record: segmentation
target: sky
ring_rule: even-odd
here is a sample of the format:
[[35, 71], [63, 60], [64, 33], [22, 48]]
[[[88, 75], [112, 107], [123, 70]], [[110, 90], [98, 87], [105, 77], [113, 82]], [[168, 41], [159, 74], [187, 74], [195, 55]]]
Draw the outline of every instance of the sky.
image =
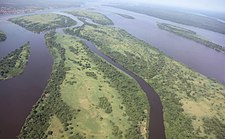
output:
[[[137, 3], [143, 3], [143, 2], [152, 4], [156, 4], [170, 6], [178, 7], [182, 8], [195, 9], [211, 11], [221, 11], [225, 12], [225, 0], [121, 0], [119, 1], [127, 1], [132, 2], [130, 1]], [[115, 1], [116, 0], [111, 0], [111, 1]], [[118, 2], [119, 0], [117, 0]]]

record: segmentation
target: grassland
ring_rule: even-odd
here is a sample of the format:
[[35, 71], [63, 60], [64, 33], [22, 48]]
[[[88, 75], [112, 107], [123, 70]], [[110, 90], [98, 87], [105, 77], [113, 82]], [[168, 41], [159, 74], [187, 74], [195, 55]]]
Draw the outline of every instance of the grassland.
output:
[[47, 31], [53, 29], [65, 27], [67, 27], [71, 26], [76, 25], [76, 21], [72, 20], [72, 19], [65, 16], [51, 13], [52, 14], [41, 14], [25, 16], [13, 18], [12, 18], [8, 20], [23, 27], [30, 31], [37, 33], [44, 32], [42, 31]]
[[202, 44], [207, 47], [211, 48], [217, 51], [225, 53], [225, 47], [223, 47], [208, 40], [197, 34], [196, 32], [183, 28], [169, 24], [165, 23], [157, 23], [157, 25], [160, 29], [165, 30], [169, 32], [171, 32], [175, 34], [183, 37], [194, 41], [198, 43]]
[[87, 39], [95, 43], [99, 50], [110, 57], [114, 60], [135, 73], [147, 81], [155, 90], [160, 96], [163, 105], [164, 117], [164, 122], [166, 133], [166, 137], [169, 139], [176, 138], [180, 138], [184, 139], [189, 138], [195, 139], [200, 138], [215, 138], [220, 139], [225, 137], [225, 115], [225, 106], [224, 102], [225, 92], [225, 87], [221, 84], [209, 79], [166, 56], [158, 50], [147, 44], [146, 43], [135, 38], [123, 30], [117, 28], [104, 26], [99, 26], [83, 25], [80, 29], [76, 28], [72, 29], [67, 29], [66, 32], [72, 35], [77, 35]]
[[24, 126], [23, 127], [19, 136], [20, 139], [35, 138], [43, 138], [54, 139], [58, 138], [73, 139], [94, 138], [98, 139], [115, 138], [127, 138], [132, 139], [143, 138], [147, 138], [148, 132], [148, 116], [149, 108], [147, 99], [144, 93], [133, 79], [118, 70], [91, 52], [87, 48], [79, 39], [66, 35], [57, 34], [51, 32], [46, 35], [46, 43], [49, 48], [54, 60], [53, 70], [48, 84], [43, 95], [39, 100], [28, 117]]
[[115, 13], [118, 15], [124, 18], [130, 19], [134, 19], [135, 18], [129, 15], [119, 13]]
[[0, 42], [3, 41], [5, 41], [7, 37], [5, 33], [2, 31], [0, 31]]
[[100, 14], [100, 13], [87, 10], [80, 10], [78, 11], [68, 11], [67, 13], [71, 14], [75, 16], [87, 18], [91, 19], [93, 22], [98, 24], [105, 25], [113, 25], [113, 23], [109, 18], [104, 15]]
[[180, 11], [168, 8], [162, 7], [157, 7], [149, 5], [143, 6], [136, 6], [122, 5], [119, 5], [115, 6], [111, 6], [114, 7], [119, 8], [127, 10], [132, 11], [139, 13], [144, 14], [158, 18], [174, 22], [178, 23], [192, 26], [209, 30], [220, 33], [225, 34], [225, 23], [219, 21], [215, 19], [191, 13], [186, 12], [183, 10], [184, 11]]
[[30, 48], [29, 43], [26, 43], [26, 44], [22, 46], [14, 51], [10, 53], [5, 57], [1, 59], [0, 60], [0, 80], [5, 80], [11, 78], [20, 74], [23, 72], [27, 62], [30, 55]]

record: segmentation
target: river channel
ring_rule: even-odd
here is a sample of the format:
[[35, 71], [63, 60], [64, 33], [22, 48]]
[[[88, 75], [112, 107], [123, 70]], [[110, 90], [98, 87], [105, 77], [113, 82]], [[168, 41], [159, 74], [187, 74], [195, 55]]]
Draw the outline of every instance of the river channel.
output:
[[53, 62], [52, 58], [45, 44], [44, 38], [44, 34], [35, 34], [7, 21], [0, 21], [0, 29], [6, 33], [7, 37], [6, 41], [0, 43], [0, 57], [4, 57], [6, 55], [10, 52], [21, 46], [28, 41], [30, 41], [31, 50], [31, 54], [27, 65], [24, 72], [20, 75], [10, 79], [4, 81], [0, 81], [0, 112], [1, 110], [0, 119], [0, 139], [15, 139], [24, 123], [26, 118], [31, 111], [32, 107], [35, 103], [39, 99], [47, 84], [47, 82], [50, 76], [51, 70], [51, 66]]
[[[0, 42], [0, 58], [5, 56], [28, 41], [30, 41], [31, 47], [31, 55], [27, 66], [22, 74], [14, 78], [4, 81], [0, 81], [0, 108], [1, 112], [0, 117], [0, 138], [5, 139], [15, 139], [25, 121], [25, 119], [31, 110], [33, 105], [37, 102], [46, 86], [51, 72], [51, 68], [53, 61], [44, 40], [44, 34], [35, 34], [7, 21], [10, 16], [0, 17], [0, 29], [6, 33], [8, 39], [4, 42]], [[162, 51], [169, 56], [174, 58], [176, 60], [181, 62], [202, 74], [215, 79], [225, 84], [225, 55], [217, 52], [194, 42], [164, 31], [158, 29], [156, 25], [157, 21], [162, 22], [171, 23], [171, 22], [158, 19], [144, 15], [114, 8], [107, 8], [103, 6], [97, 9], [108, 16], [114, 22], [115, 26], [124, 29], [136, 37], [143, 40]], [[90, 49], [110, 63], [126, 73], [135, 79], [146, 93], [150, 101], [151, 111], [150, 132], [151, 138], [159, 138], [157, 139], [165, 138], [163, 120], [162, 106], [158, 95], [154, 93], [154, 91], [145, 81], [116, 63], [106, 56], [97, 50], [91, 42], [86, 42]], [[223, 35], [208, 31], [192, 27], [188, 27], [203, 35], [211, 34], [213, 42], [220, 42], [217, 44], [222, 44], [221, 37]], [[124, 13], [132, 16], [136, 19], [126, 19], [114, 13]], [[63, 10], [51, 10], [42, 12], [40, 13], [59, 12]]]

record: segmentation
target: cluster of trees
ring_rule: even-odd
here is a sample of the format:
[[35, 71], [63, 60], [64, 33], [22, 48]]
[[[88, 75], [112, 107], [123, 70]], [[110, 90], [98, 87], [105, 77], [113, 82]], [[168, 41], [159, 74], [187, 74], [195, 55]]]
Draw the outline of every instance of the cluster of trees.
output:
[[159, 28], [173, 33], [188, 39], [190, 39], [196, 42], [204, 45], [208, 47], [216, 50], [217, 51], [225, 53], [225, 47], [223, 47], [208, 40], [206, 40], [202, 38], [201, 38], [196, 34], [197, 33], [190, 30], [172, 25], [164, 23], [159, 23], [157, 24]]
[[104, 109], [106, 113], [111, 113], [112, 112], [112, 108], [111, 104], [106, 97], [100, 97], [99, 100], [99, 105], [98, 106], [103, 109]]
[[19, 137], [20, 139], [35, 138], [46, 138], [50, 135], [46, 132], [50, 124], [51, 116], [55, 115], [59, 118], [64, 127], [64, 130], [72, 133], [70, 138], [84, 138], [84, 136], [80, 134], [73, 132], [72, 128], [68, 128], [69, 126], [71, 127], [70, 121], [74, 118], [76, 118], [76, 115], [80, 113], [80, 109], [73, 109], [70, 107], [62, 100], [60, 92], [60, 86], [64, 80], [66, 74], [64, 64], [66, 58], [65, 57], [65, 49], [61, 47], [61, 45], [55, 42], [55, 32], [51, 32], [45, 36], [47, 45], [50, 49], [51, 53], [54, 57], [54, 61], [53, 70], [47, 86], [42, 96], [33, 108], [26, 121], [20, 133]]
[[95, 79], [97, 79], [97, 75], [93, 72], [85, 72], [86, 75]]
[[53, 30], [57, 28], [73, 26], [74, 25], [76, 25], [76, 21], [75, 21], [72, 19], [62, 15], [57, 15], [57, 18], [52, 21], [48, 23], [40, 23], [33, 21], [34, 22], [28, 21], [22, 17], [14, 18], [9, 19], [9, 21], [10, 21], [23, 27], [30, 31], [37, 33], [43, 32], [44, 31]]
[[25, 67], [29, 57], [30, 53], [30, 51], [29, 42], [25, 44], [24, 45], [8, 54], [7, 56], [0, 60], [0, 80], [8, 79], [13, 77], [22, 73]]
[[119, 128], [114, 122], [110, 121], [111, 125], [112, 123], [113, 129], [112, 134], [116, 137], [120, 139], [120, 138], [124, 137], [123, 136], [122, 137], [123, 133]]
[[3, 41], [5, 41], [7, 37], [5, 33], [2, 31], [0, 31], [0, 42]]

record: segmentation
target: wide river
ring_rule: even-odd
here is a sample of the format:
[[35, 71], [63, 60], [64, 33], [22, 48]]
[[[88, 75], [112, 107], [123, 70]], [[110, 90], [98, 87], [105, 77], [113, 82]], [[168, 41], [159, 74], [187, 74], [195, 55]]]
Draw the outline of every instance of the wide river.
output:
[[37, 102], [45, 88], [51, 72], [51, 66], [53, 62], [52, 58], [45, 44], [44, 38], [44, 34], [35, 34], [28, 31], [16, 25], [4, 20], [0, 20], [0, 29], [4, 31], [7, 36], [7, 40], [0, 43], [0, 58], [6, 55], [10, 52], [21, 46], [28, 41], [30, 41], [31, 49], [31, 55], [29, 59], [28, 65], [27, 65], [23, 74], [18, 76], [14, 78], [3, 81], [0, 81], [0, 112], [1, 110], [0, 119], [0, 139], [15, 139], [24, 123], [27, 116], [31, 110], [33, 105]]
[[[31, 55], [29, 59], [29, 62], [23, 74], [12, 79], [4, 81], [0, 81], [0, 138], [15, 139], [19, 132], [27, 116], [35, 103], [41, 95], [47, 84], [51, 71], [51, 67], [53, 62], [44, 41], [44, 34], [35, 34], [5, 20], [10, 16], [0, 16], [0, 30], [2, 30], [6, 33], [8, 38], [5, 42], [0, 42], [0, 58], [5, 56], [10, 52], [19, 47], [26, 42], [30, 40], [31, 48]], [[114, 8], [104, 7], [94, 7], [109, 17], [114, 23], [116, 27], [122, 28], [138, 38], [143, 40], [162, 51], [167, 55], [199, 72], [211, 78], [214, 78], [224, 84], [225, 84], [225, 55], [217, 52], [194, 42], [159, 29], [156, 24], [158, 22], [163, 22], [172, 23], [167, 21], [166, 21], [140, 14]], [[203, 35], [209, 37], [210, 40], [221, 45], [225, 45], [224, 41], [225, 35], [188, 26], [184, 26], [191, 29]], [[135, 19], [126, 19], [114, 13], [124, 13], [135, 17]], [[155, 111], [161, 111], [160, 101], [157, 103]], [[54, 12], [59, 12], [59, 10], [42, 11], [41, 13]], [[158, 116], [158, 120], [162, 118], [162, 113]], [[142, 79], [136, 80], [141, 84]], [[126, 73], [133, 77], [132, 73]], [[156, 102], [150, 102], [152, 106]], [[156, 120], [154, 124], [158, 124]], [[163, 125], [158, 125], [160, 126], [164, 128]], [[154, 120], [150, 122], [153, 124]], [[144, 91], [145, 88], [141, 87]], [[162, 139], [164, 134], [163, 132]]]

